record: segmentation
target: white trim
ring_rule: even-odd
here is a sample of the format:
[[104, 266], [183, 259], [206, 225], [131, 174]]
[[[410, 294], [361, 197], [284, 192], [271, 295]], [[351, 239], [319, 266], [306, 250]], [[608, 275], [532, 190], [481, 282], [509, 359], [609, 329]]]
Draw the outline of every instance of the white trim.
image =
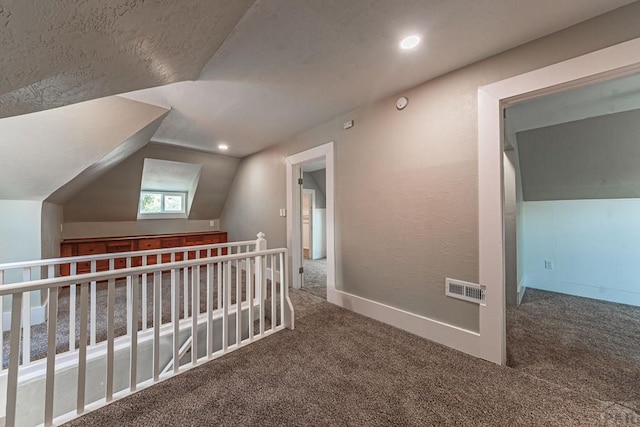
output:
[[[34, 326], [38, 324], [44, 323], [46, 319], [46, 306], [42, 305], [38, 306], [31, 306], [31, 326]], [[3, 312], [2, 327], [3, 331], [9, 331], [11, 328], [11, 310]]]
[[526, 276], [522, 278], [522, 280], [518, 283], [517, 288], [517, 305], [521, 305], [522, 301], [524, 298], [527, 288], [528, 290], [527, 284], [527, 280]]
[[[313, 235], [313, 226], [314, 228], [313, 219], [313, 214], [316, 204], [316, 193], [315, 189], [308, 189], [303, 187], [303, 199], [305, 194], [307, 194], [311, 196], [309, 215], [309, 256], [311, 260], [314, 248]], [[304, 216], [303, 218], [303, 229], [304, 227]], [[304, 241], [303, 243], [303, 251], [304, 249]], [[304, 230], [301, 231], [304, 233]]]
[[640, 38], [633, 40], [482, 87], [478, 91], [478, 160], [479, 182], [479, 268], [480, 284], [486, 286], [487, 305], [480, 308], [480, 326], [481, 358], [500, 364], [506, 363], [504, 230], [503, 205], [503, 109], [508, 105], [524, 100], [634, 73], [640, 71]]
[[480, 335], [476, 332], [468, 330], [393, 307], [328, 287], [327, 292], [327, 299], [331, 303], [422, 337], [448, 346], [480, 358]]
[[294, 197], [294, 190], [297, 185], [297, 177], [295, 173], [303, 163], [324, 158], [326, 165], [326, 231], [327, 253], [327, 289], [335, 289], [336, 285], [335, 276], [335, 226], [334, 222], [335, 214], [335, 188], [334, 143], [330, 142], [314, 148], [287, 157], [286, 162], [287, 227], [287, 246], [289, 252], [292, 275], [292, 285], [295, 289], [300, 288], [300, 275], [296, 272], [301, 265], [301, 245], [293, 245], [294, 238], [301, 242], [300, 226], [294, 226], [294, 219], [300, 219], [300, 201]]

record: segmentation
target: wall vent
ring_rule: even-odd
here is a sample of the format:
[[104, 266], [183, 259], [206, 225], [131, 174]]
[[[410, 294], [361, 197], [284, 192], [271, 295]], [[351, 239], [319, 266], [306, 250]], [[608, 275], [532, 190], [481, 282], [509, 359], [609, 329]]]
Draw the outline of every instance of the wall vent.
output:
[[445, 285], [445, 294], [450, 297], [456, 298], [480, 304], [481, 305], [486, 305], [485, 296], [485, 287], [480, 285], [454, 279], [446, 278]]

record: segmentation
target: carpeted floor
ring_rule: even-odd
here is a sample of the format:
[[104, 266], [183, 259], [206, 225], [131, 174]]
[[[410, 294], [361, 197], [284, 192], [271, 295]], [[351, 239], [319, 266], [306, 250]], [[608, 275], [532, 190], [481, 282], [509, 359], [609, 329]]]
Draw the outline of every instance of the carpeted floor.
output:
[[476, 426], [576, 426], [621, 425], [636, 420], [628, 409], [604, 402], [583, 389], [537, 377], [524, 369], [501, 367], [474, 358], [330, 304], [307, 292], [291, 290], [290, 294], [296, 310], [296, 330], [286, 330], [93, 412], [71, 422], [71, 426], [204, 426], [257, 425], [261, 426], [292, 425], [406, 426], [451, 425]]
[[636, 411], [636, 425], [640, 425], [640, 307], [625, 305], [537, 290], [529, 288], [526, 292], [523, 304], [518, 307], [509, 307], [507, 311], [507, 339], [508, 365], [520, 372], [579, 392], [584, 396]]
[[317, 260], [305, 259], [303, 264], [304, 270], [304, 287], [301, 289], [325, 299], [327, 298], [327, 292], [326, 288], [327, 284], [327, 261], [325, 257]]

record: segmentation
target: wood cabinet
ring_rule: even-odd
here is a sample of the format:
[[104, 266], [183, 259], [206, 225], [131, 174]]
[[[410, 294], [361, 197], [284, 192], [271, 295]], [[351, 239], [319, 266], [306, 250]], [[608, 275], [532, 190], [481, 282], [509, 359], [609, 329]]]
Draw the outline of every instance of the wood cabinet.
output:
[[[97, 238], [66, 240], [62, 241], [60, 247], [61, 257], [67, 257], [149, 250], [214, 244], [227, 242], [227, 232], [202, 232], [200, 233], [188, 233], [153, 236], [138, 236]], [[91, 262], [78, 262], [77, 267], [77, 274], [91, 273]], [[101, 260], [96, 262], [96, 271], [104, 271], [109, 269], [109, 260]], [[115, 269], [126, 268], [126, 258], [116, 258], [114, 262]], [[70, 274], [70, 264], [63, 264], [60, 268], [60, 274], [66, 276]], [[142, 266], [142, 257], [132, 257], [132, 266]], [[157, 256], [147, 256], [147, 265], [157, 264]], [[164, 254], [162, 258], [162, 263], [171, 262], [171, 254]], [[184, 259], [183, 252], [176, 254], [175, 260], [180, 261]], [[188, 251], [188, 259], [195, 259], [195, 251]], [[200, 257], [206, 256], [206, 251], [201, 251]]]

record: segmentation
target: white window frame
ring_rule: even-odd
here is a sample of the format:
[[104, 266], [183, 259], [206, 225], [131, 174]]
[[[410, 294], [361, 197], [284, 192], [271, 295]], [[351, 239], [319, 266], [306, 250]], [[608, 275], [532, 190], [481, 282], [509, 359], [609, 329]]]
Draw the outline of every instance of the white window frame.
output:
[[[187, 209], [188, 193], [186, 192], [165, 191], [159, 190], [141, 190], [140, 195], [138, 209], [138, 219], [172, 219], [185, 218], [187, 217], [186, 210]], [[143, 196], [147, 194], [159, 194], [161, 197], [161, 212], [145, 213], [141, 212]], [[165, 196], [180, 196], [182, 199], [182, 211], [165, 211], [164, 202]]]

